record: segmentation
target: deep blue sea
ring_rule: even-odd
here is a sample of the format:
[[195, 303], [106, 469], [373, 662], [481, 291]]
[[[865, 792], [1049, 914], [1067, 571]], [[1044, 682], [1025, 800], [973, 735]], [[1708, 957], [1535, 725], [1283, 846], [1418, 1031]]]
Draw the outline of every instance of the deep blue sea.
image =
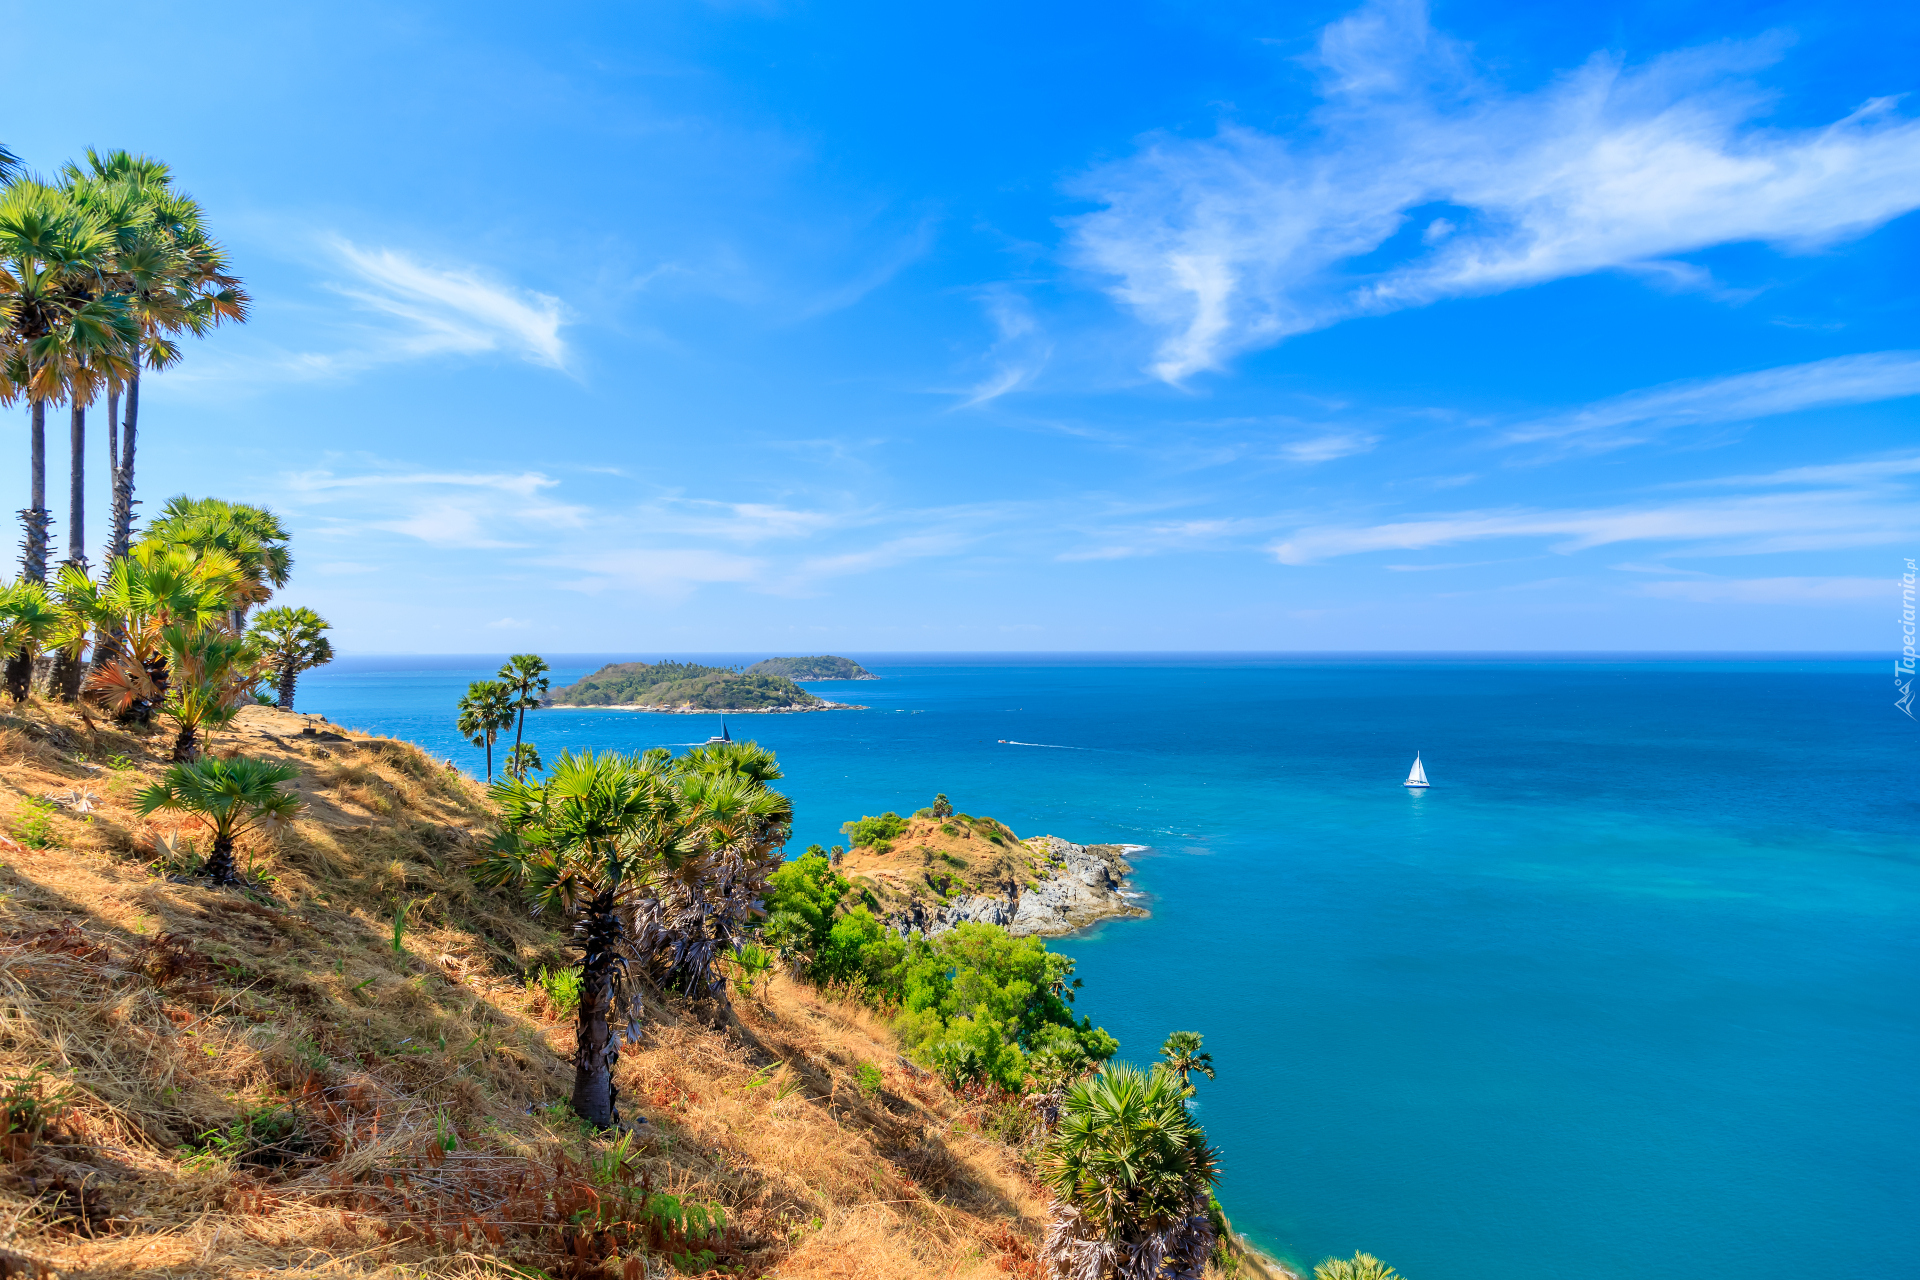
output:
[[[1134, 878], [1154, 913], [1060, 942], [1087, 981], [1079, 1004], [1141, 1061], [1175, 1028], [1202, 1031], [1220, 1074], [1201, 1088], [1201, 1115], [1225, 1157], [1222, 1203], [1254, 1240], [1297, 1263], [1366, 1248], [1414, 1280], [1797, 1280], [1810, 1275], [1913, 1275], [1920, 1245], [1920, 726], [1895, 711], [1887, 662], [1875, 659], [1367, 658], [1243, 656], [912, 657], [854, 654], [884, 679], [810, 687], [871, 711], [731, 718], [732, 731], [777, 750], [797, 809], [796, 845], [833, 843], [847, 818], [926, 805], [937, 791], [1029, 834], [1142, 845]], [[452, 706], [468, 680], [492, 674], [499, 658], [348, 658], [302, 679], [300, 709], [413, 740], [478, 772], [480, 753], [454, 735]], [[668, 746], [706, 739], [719, 718], [548, 709], [529, 716], [528, 734], [550, 758], [563, 748]], [[626, 654], [555, 659], [562, 682]], [[1399, 786], [1418, 749], [1434, 786], [1422, 795]]]

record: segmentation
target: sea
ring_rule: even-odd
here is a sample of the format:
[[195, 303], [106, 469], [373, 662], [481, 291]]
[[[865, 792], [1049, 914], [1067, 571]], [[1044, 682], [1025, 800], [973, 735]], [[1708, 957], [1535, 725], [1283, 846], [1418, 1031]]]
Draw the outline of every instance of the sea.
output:
[[[1202, 1032], [1218, 1078], [1199, 1082], [1198, 1114], [1224, 1157], [1220, 1197], [1238, 1230], [1296, 1266], [1365, 1249], [1413, 1280], [1798, 1280], [1809, 1275], [1920, 1275], [1920, 726], [1896, 709], [1888, 659], [1844, 656], [854, 655], [882, 679], [809, 686], [867, 710], [726, 717], [727, 730], [777, 751], [796, 810], [794, 850], [838, 842], [843, 821], [949, 798], [959, 811], [996, 816], [1022, 834], [1137, 846], [1132, 881], [1151, 917], [1107, 923], [1053, 944], [1077, 960], [1078, 1008], [1119, 1037], [1122, 1058], [1148, 1062], [1171, 1030]], [[503, 656], [346, 658], [301, 678], [299, 709], [409, 740], [478, 774], [483, 755], [454, 732], [454, 704], [468, 681], [494, 673]], [[563, 750], [684, 747], [721, 731], [721, 717], [551, 709], [529, 713], [525, 732], [549, 761]], [[630, 654], [549, 656], [560, 684]], [[1422, 793], [1401, 786], [1418, 751], [1433, 786]]]

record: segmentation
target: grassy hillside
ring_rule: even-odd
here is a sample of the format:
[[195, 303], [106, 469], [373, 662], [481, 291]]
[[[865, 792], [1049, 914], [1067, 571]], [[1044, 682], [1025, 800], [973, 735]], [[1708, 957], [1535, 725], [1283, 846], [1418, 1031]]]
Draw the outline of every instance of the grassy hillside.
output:
[[[688, 1271], [809, 1278], [1030, 1275], [1043, 1203], [1011, 1149], [983, 1133], [985, 1113], [902, 1061], [891, 1033], [866, 1013], [778, 977], [717, 1028], [675, 1004], [650, 1002], [644, 1041], [622, 1051], [616, 1075], [635, 1135], [592, 1139], [570, 1117], [572, 1021], [528, 974], [566, 961], [564, 942], [505, 900], [474, 888], [462, 869], [493, 816], [479, 785], [408, 744], [329, 727], [305, 737], [306, 718], [253, 707], [212, 748], [293, 761], [308, 808], [279, 844], [244, 846], [239, 860], [264, 890], [251, 894], [194, 884], [195, 830], [133, 815], [132, 798], [161, 773], [166, 736], [122, 733], [34, 705], [0, 720], [0, 1100], [12, 1127], [0, 1145], [0, 1273], [93, 1278], [442, 1277], [662, 1277], [676, 1252]], [[619, 1205], [651, 1225], [596, 1233], [580, 1224]]]
[[549, 699], [553, 705], [570, 706], [641, 705], [719, 711], [818, 706], [822, 701], [784, 676], [678, 662], [610, 664], [573, 684], [554, 691]]
[[893, 914], [914, 899], [936, 906], [959, 894], [1016, 895], [1051, 874], [1051, 858], [1023, 843], [1008, 826], [990, 817], [956, 814], [942, 819], [922, 814], [908, 817], [892, 814], [867, 817], [845, 826], [849, 847], [838, 868], [867, 894], [870, 905], [882, 915]]
[[770, 658], [749, 666], [746, 670], [749, 674], [760, 673], [780, 676], [793, 681], [866, 680], [878, 678], [852, 659], [828, 655]]

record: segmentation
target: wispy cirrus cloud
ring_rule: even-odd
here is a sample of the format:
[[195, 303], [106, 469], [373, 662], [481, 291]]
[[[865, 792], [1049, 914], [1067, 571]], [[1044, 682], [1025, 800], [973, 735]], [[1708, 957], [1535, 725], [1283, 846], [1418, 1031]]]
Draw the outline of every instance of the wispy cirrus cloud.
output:
[[560, 331], [567, 319], [559, 298], [490, 279], [479, 267], [432, 267], [399, 250], [363, 248], [336, 236], [328, 244], [354, 279], [333, 286], [368, 309], [400, 322], [393, 333], [388, 358], [500, 351], [533, 364], [565, 370], [568, 352]]
[[1920, 122], [1896, 115], [1894, 98], [1874, 99], [1843, 119], [1813, 130], [1764, 129], [1754, 123], [1771, 97], [1745, 77], [1779, 57], [1782, 42], [1729, 43], [1672, 53], [1635, 66], [1603, 53], [1532, 93], [1508, 91], [1475, 68], [1467, 46], [1431, 29], [1419, 0], [1378, 0], [1324, 29], [1313, 62], [1320, 73], [1322, 104], [1306, 129], [1286, 138], [1230, 123], [1206, 139], [1152, 137], [1135, 156], [1091, 171], [1076, 192], [1106, 207], [1077, 220], [1072, 239], [1079, 262], [1112, 281], [1111, 294], [1161, 335], [1152, 372], [1171, 383], [1222, 365], [1233, 355], [1343, 320], [1614, 268], [1632, 268], [1695, 286], [1701, 273], [1675, 256], [1719, 244], [1755, 241], [1802, 249], [1860, 234], [1920, 205]]
[[1546, 542], [1549, 550], [1561, 554], [1623, 543], [1680, 544], [1685, 553], [1722, 555], [1821, 550], [1891, 544], [1909, 539], [1920, 508], [1906, 492], [1888, 494], [1852, 489], [1826, 489], [1803, 492], [1748, 494], [1723, 498], [1639, 503], [1587, 508], [1475, 510], [1379, 523], [1307, 526], [1272, 544], [1269, 551], [1282, 564], [1299, 565], [1376, 551], [1415, 551], [1495, 540], [1528, 539]]
[[1052, 350], [1027, 298], [1003, 285], [983, 291], [978, 297], [998, 336], [982, 358], [989, 371], [968, 389], [958, 408], [978, 407], [1032, 383], [1051, 359]]
[[591, 514], [588, 507], [545, 496], [560, 482], [539, 472], [444, 472], [393, 470], [343, 475], [324, 469], [285, 475], [281, 485], [295, 507], [312, 512], [323, 522], [317, 533], [341, 537], [363, 527], [398, 534], [444, 549], [505, 549], [531, 544], [555, 531], [584, 528]]
[[1895, 595], [1893, 580], [1858, 577], [1781, 577], [1742, 579], [1692, 577], [1641, 584], [1637, 594], [1696, 603], [1741, 603], [1827, 605], [1835, 602], [1878, 598], [1891, 601]]
[[1568, 413], [1539, 419], [1508, 429], [1503, 438], [1510, 443], [1556, 442], [1570, 450], [1595, 452], [1640, 443], [1677, 428], [1741, 422], [1815, 408], [1870, 403], [1920, 394], [1920, 352], [1891, 351], [1839, 357], [1729, 376], [1684, 381], [1613, 397]]

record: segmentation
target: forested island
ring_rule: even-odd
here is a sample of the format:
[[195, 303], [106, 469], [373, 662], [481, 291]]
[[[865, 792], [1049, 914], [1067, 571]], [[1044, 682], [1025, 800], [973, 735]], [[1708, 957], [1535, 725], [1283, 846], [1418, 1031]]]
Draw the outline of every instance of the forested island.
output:
[[763, 673], [781, 676], [796, 682], [807, 682], [837, 680], [875, 680], [879, 678], [851, 659], [830, 655], [769, 658], [745, 668], [748, 673]]
[[[557, 707], [611, 707], [680, 712], [786, 712], [852, 708], [822, 699], [802, 689], [792, 678], [765, 669], [767, 662], [749, 668], [708, 666], [685, 662], [667, 661], [656, 663], [610, 663], [573, 684], [553, 691], [544, 704]], [[810, 662], [817, 659], [770, 660]]]

